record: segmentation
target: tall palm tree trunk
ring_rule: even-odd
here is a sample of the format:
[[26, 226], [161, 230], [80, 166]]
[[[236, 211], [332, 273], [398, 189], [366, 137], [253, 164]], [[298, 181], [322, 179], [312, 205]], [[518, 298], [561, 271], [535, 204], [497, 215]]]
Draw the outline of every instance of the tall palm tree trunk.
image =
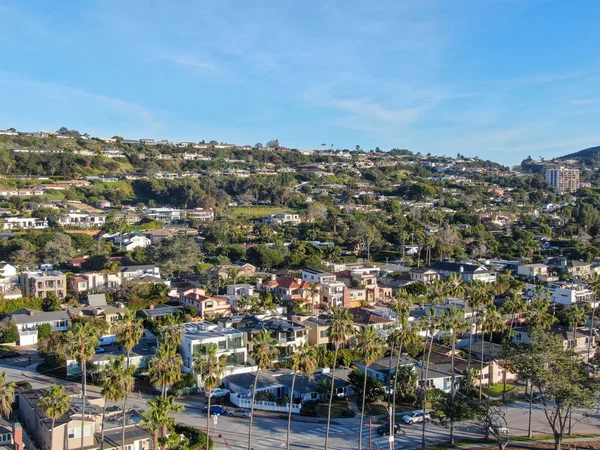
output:
[[[502, 398], [502, 402], [504, 403], [506, 395], [507, 387], [507, 372], [506, 367], [507, 366], [503, 367], [503, 385]], [[516, 314], [514, 313], [513, 312], [511, 319], [508, 336], [509, 340], [512, 339], [512, 335], [514, 324]]]
[[294, 392], [295, 384], [297, 373], [297, 371], [294, 371], [294, 375], [293, 375], [291, 387], [289, 407], [288, 416], [287, 432], [286, 443], [286, 449], [289, 450], [290, 446], [291, 423], [292, 417], [292, 409]]
[[[398, 358], [397, 358], [395, 371], [394, 378], [393, 390], [392, 411], [392, 430], [396, 429], [395, 428], [396, 403], [397, 395], [397, 385], [398, 377], [397, 379], [399, 369], [400, 361], [400, 357], [402, 353], [402, 345], [400, 345], [399, 348]], [[392, 450], [394, 444], [392, 442]]]
[[[483, 379], [484, 348], [485, 334], [485, 332], [482, 324], [482, 331], [481, 350], [480, 363], [479, 384], [479, 401], [483, 400], [482, 399]], [[488, 383], [489, 385], [489, 381], [488, 379]]]
[[258, 379], [260, 371], [260, 369], [258, 369], [256, 373], [253, 388], [251, 400], [251, 410], [249, 426], [248, 443], [248, 450], [252, 449], [252, 430], [254, 414], [255, 399], [256, 389]]
[[86, 361], [82, 357], [82, 394], [81, 429], [81, 450], [84, 450], [84, 440], [85, 418], [85, 412], [86, 390]]
[[425, 368], [425, 372], [424, 387], [422, 405], [423, 418], [422, 429], [422, 450], [426, 450], [426, 441], [425, 437], [426, 429], [426, 423], [425, 416], [426, 412], [427, 394], [427, 390], [428, 370], [430, 362], [430, 358], [432, 350], [433, 342], [433, 331], [431, 334], [430, 344], [428, 352], [427, 360], [427, 364]]
[[52, 422], [52, 429], [50, 439], [50, 449], [53, 450], [54, 433], [55, 425], [55, 420], [53, 417]]
[[[467, 391], [470, 395], [471, 389], [471, 384], [472, 380], [471, 379], [472, 375], [471, 371], [472, 351], [472, 343], [473, 337], [472, 328], [474, 315], [472, 310], [471, 312], [469, 330], [469, 348], [468, 352], [467, 371]], [[475, 337], [477, 334], [477, 323], [476, 328]]]
[[368, 372], [368, 365], [365, 361], [365, 371], [362, 396], [363, 394], [361, 413], [361, 415], [359, 433], [359, 450], [362, 450], [362, 436], [364, 421], [364, 417], [366, 398], [366, 391]]
[[[125, 448], [125, 438], [126, 416], [126, 406], [127, 396], [126, 394], [123, 400], [123, 413], [122, 434], [122, 450], [126, 449]], [[127, 350], [127, 359], [126, 357], [127, 365], [127, 369], [129, 369], [130, 365], [130, 350]], [[101, 431], [104, 432], [104, 429]]]
[[589, 362], [592, 356], [591, 353], [591, 347], [593, 338], [594, 322], [594, 318], [596, 310], [596, 305], [597, 299], [595, 299], [593, 309], [592, 307], [591, 323], [588, 341], [588, 350], [587, 361]]
[[121, 450], [125, 450], [125, 437], [126, 417], [126, 407], [127, 395], [125, 395], [123, 401], [123, 416], [122, 422], [123, 420], [122, 427], [122, 441]]
[[493, 333], [491, 329], [490, 330], [490, 336], [488, 356], [488, 377], [487, 396], [487, 400], [489, 403], [490, 399], [491, 392], [492, 374], [492, 345]]
[[[452, 371], [451, 378], [451, 396], [454, 400], [455, 392], [455, 359], [456, 341], [456, 337], [455, 330], [453, 327], [452, 332], [452, 338], [451, 371]], [[454, 415], [453, 415], [450, 422], [450, 444], [454, 446]]]
[[101, 439], [100, 450], [104, 450], [104, 446], [105, 426], [106, 405], [107, 401], [105, 397], [105, 403], [104, 403], [101, 421], [102, 430], [101, 428]]
[[206, 434], [207, 438], [206, 443], [207, 441], [206, 448], [208, 450], [209, 448], [209, 435], [210, 429], [211, 409], [211, 404], [212, 396], [210, 392], [209, 391], [208, 400], [208, 404], [207, 417], [206, 424], [207, 422], [206, 429]]
[[327, 424], [325, 440], [325, 445], [324, 449], [328, 450], [328, 443], [330, 427], [331, 417], [331, 412], [335, 386], [335, 374], [338, 352], [339, 348], [339, 344], [335, 345], [334, 359], [332, 371], [331, 382], [330, 394], [329, 398], [328, 409]]

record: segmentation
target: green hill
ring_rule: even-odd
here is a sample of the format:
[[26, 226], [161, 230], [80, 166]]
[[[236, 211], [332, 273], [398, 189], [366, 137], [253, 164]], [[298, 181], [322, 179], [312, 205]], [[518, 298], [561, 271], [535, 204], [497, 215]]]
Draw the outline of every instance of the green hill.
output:
[[600, 146], [595, 146], [597, 147], [592, 147], [573, 153], [563, 156], [559, 159], [575, 159], [579, 160], [583, 163], [595, 161], [600, 161]]

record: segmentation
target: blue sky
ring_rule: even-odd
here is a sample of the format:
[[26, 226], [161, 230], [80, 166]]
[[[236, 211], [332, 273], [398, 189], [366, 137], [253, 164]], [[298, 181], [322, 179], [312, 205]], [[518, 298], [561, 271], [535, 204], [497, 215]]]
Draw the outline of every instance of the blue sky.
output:
[[15, 127], [21, 130], [53, 130], [65, 125], [94, 135], [198, 141], [203, 139], [252, 144], [278, 138], [283, 146], [320, 149], [322, 142], [340, 148], [406, 148], [424, 153], [478, 156], [513, 165], [528, 155], [550, 157], [600, 144], [600, 1], [459, 0], [421, 1], [392, 0], [214, 1], [179, 0], [25, 1], [0, 0], [0, 128]]

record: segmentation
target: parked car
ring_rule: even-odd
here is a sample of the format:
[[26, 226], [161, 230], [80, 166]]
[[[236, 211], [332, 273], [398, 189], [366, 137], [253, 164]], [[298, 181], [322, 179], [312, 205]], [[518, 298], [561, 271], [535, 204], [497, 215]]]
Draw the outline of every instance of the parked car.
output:
[[[210, 411], [210, 416], [218, 415], [217, 416], [223, 415], [227, 415], [227, 411], [224, 407], [217, 405], [213, 406], [211, 406]], [[206, 407], [202, 409], [203, 414], [204, 413], [208, 413], [208, 407]]]
[[251, 411], [248, 409], [234, 409], [236, 410], [229, 411], [228, 415], [232, 417], [236, 417], [247, 418], [251, 417]]
[[20, 353], [15, 351], [8, 351], [0, 353], [0, 359], [4, 359], [13, 358], [20, 356]]
[[105, 351], [106, 350], [102, 347], [99, 346], [95, 348], [95, 353], [104, 353]]
[[206, 397], [220, 397], [227, 396], [231, 393], [229, 389], [224, 389], [216, 388], [214, 389], [213, 389], [209, 392], [205, 392]]
[[416, 410], [418, 411], [413, 411], [406, 414], [402, 417], [402, 420], [406, 423], [411, 425], [415, 423], [418, 423], [423, 422], [424, 417], [426, 421], [430, 421], [431, 417], [429, 412], [425, 412], [425, 415], [423, 415], [423, 411], [420, 411]]
[[[376, 432], [380, 435], [384, 436], [388, 436], [390, 433], [390, 428], [389, 424], [382, 424], [376, 428]], [[396, 434], [400, 433], [401, 429], [400, 430], [400, 425], [396, 423], [395, 425], [394, 423], [394, 434]]]

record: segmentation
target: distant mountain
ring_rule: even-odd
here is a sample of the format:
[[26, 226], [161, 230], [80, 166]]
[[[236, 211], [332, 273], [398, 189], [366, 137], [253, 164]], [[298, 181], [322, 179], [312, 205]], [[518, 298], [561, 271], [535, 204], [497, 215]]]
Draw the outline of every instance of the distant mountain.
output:
[[600, 146], [599, 146], [589, 148], [573, 153], [560, 157], [561, 160], [568, 159], [576, 159], [582, 162], [587, 162], [596, 161], [600, 160]]

